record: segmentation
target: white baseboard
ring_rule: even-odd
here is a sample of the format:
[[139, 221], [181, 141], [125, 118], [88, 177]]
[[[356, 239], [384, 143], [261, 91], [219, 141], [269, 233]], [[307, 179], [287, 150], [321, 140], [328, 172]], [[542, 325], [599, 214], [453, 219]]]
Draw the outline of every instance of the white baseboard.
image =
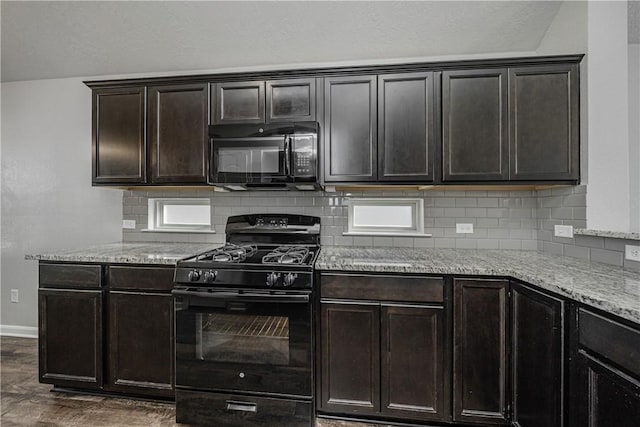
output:
[[0, 336], [6, 336], [26, 338], [38, 338], [38, 328], [36, 327], [19, 326], [13, 325], [0, 325]]

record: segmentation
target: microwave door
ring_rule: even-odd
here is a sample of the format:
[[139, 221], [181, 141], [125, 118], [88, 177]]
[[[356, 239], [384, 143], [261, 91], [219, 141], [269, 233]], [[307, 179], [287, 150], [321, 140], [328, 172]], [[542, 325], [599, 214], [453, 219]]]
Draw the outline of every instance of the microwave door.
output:
[[286, 154], [284, 138], [280, 136], [275, 137], [251, 138], [219, 138], [213, 140], [213, 148], [214, 182], [229, 183], [240, 183], [263, 182], [276, 178], [283, 178], [287, 176], [289, 168], [285, 161], [290, 157]]

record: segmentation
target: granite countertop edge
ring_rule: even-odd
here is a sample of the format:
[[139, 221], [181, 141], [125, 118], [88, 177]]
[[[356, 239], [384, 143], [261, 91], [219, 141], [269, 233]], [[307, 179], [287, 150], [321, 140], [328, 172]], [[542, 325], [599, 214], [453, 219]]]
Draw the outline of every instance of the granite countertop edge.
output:
[[160, 243], [117, 242], [77, 249], [65, 250], [49, 250], [42, 253], [24, 255], [26, 260], [50, 261], [55, 262], [98, 263], [168, 265], [176, 266], [177, 261], [220, 246], [220, 244], [195, 243]]
[[542, 289], [618, 316], [640, 325], [640, 272], [628, 271], [620, 267], [599, 264], [571, 258], [553, 256], [535, 251], [482, 250], [438, 249], [427, 250], [391, 248], [386, 249], [333, 247], [322, 251], [316, 263], [316, 270], [329, 271], [404, 273], [507, 277], [527, 283]]
[[[534, 251], [498, 250], [433, 249], [381, 248], [359, 247], [323, 247], [315, 264], [315, 270], [393, 273], [414, 273], [451, 275], [508, 277], [528, 283], [543, 289], [640, 324], [640, 272], [627, 271], [621, 268], [565, 257], [553, 256]], [[124, 243], [120, 242], [71, 250], [52, 250], [37, 254], [27, 254], [24, 259], [31, 260], [59, 262], [161, 265], [174, 266], [177, 261], [219, 246], [219, 244], [157, 243]]]

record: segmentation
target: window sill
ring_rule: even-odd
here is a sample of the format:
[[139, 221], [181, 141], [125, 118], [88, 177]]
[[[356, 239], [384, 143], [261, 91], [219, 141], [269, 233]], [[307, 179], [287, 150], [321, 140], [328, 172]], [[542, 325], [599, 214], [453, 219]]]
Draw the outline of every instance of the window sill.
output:
[[194, 234], [216, 234], [215, 230], [195, 230], [173, 229], [143, 229], [140, 231], [144, 232], [163, 233], [173, 233]]
[[432, 234], [418, 233], [405, 233], [383, 232], [343, 232], [342, 235], [345, 236], [372, 236], [395, 237], [432, 237]]

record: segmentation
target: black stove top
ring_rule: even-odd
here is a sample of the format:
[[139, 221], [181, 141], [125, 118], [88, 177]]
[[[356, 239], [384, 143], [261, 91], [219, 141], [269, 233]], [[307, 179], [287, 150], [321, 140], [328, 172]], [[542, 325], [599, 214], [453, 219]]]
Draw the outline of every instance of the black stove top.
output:
[[191, 286], [206, 287], [299, 289], [311, 287], [313, 266], [319, 252], [320, 218], [302, 215], [274, 214], [254, 214], [229, 217], [226, 228], [227, 244], [177, 262], [174, 280], [178, 286]]
[[208, 263], [223, 266], [223, 263], [263, 265], [275, 265], [279, 264], [288, 265], [308, 265], [313, 258], [316, 248], [302, 245], [261, 246], [249, 244], [239, 244], [229, 243], [221, 247], [211, 250], [198, 255], [185, 261]]

